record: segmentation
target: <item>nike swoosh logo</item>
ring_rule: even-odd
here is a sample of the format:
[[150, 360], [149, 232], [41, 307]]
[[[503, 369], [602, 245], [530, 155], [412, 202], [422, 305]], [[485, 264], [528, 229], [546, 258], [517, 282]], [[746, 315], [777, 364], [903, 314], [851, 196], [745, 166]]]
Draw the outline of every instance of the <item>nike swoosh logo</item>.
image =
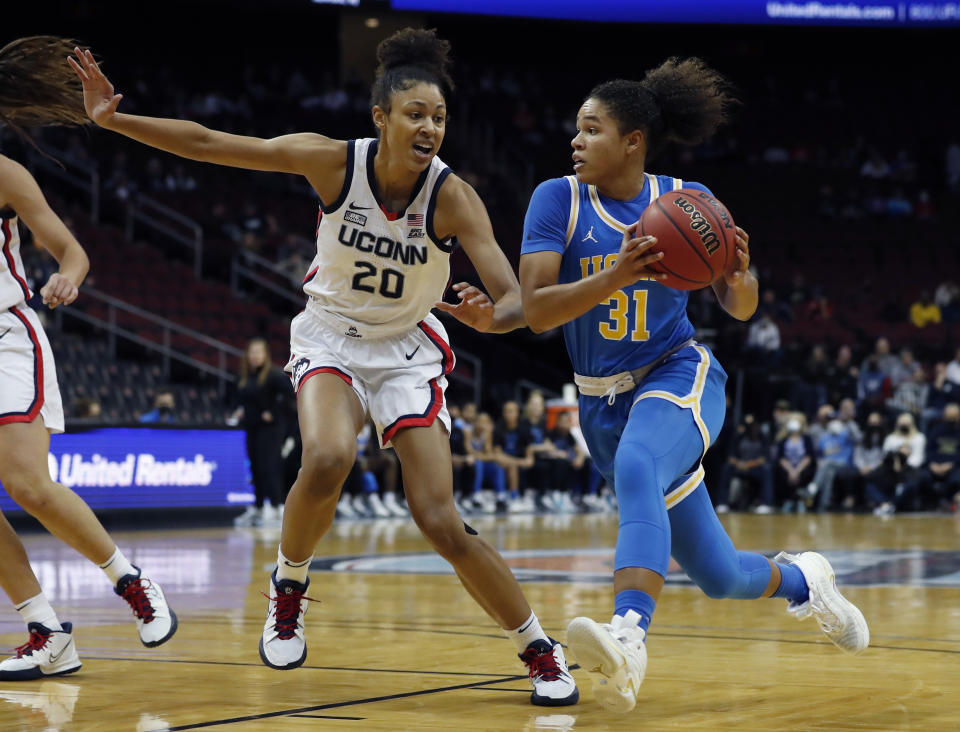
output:
[[55, 655], [51, 654], [50, 659], [50, 663], [55, 663], [65, 652], [70, 646], [73, 642], [72, 637], [65, 646], [60, 651], [60, 652]]
[[0, 338], [3, 338], [9, 331], [10, 333], [11, 328], [7, 328], [1, 335], [0, 333]]
[[356, 205], [352, 200], [349, 204], [349, 209], [354, 210], [369, 210], [373, 207], [368, 207], [360, 206]]
[[409, 354], [405, 354], [405, 356], [406, 360], [410, 360], [415, 356], [418, 351], [420, 347], [420, 345], [418, 345], [414, 350], [413, 352]]
[[529, 621], [526, 625], [522, 627], [516, 632], [521, 633], [522, 633], [529, 628], [532, 624], [533, 620]]

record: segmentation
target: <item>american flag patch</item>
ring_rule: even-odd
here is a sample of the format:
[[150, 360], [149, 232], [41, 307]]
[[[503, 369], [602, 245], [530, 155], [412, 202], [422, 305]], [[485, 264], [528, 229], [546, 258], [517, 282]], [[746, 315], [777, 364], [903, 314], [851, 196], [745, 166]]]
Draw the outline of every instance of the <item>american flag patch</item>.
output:
[[424, 214], [409, 213], [407, 216], [407, 225], [410, 227], [420, 227], [424, 226]]

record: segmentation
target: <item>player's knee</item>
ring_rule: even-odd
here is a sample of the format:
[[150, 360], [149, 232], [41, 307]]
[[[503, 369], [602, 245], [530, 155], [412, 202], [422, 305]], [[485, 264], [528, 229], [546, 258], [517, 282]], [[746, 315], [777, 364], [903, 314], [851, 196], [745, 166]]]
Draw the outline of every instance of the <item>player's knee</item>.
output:
[[3, 480], [3, 484], [11, 499], [26, 512], [34, 516], [42, 515], [55, 498], [54, 494], [58, 485], [51, 481], [48, 475], [25, 472], [21, 472]]
[[744, 583], [744, 579], [738, 567], [713, 566], [709, 573], [701, 573], [697, 576], [691, 577], [697, 586], [709, 597], [713, 599], [719, 599], [739, 597], [741, 588]]
[[313, 447], [304, 446], [300, 475], [298, 481], [312, 494], [319, 499], [327, 498], [336, 495], [340, 487], [350, 472], [356, 457], [355, 449], [351, 447], [339, 448], [328, 445]]
[[448, 559], [454, 558], [464, 553], [470, 535], [466, 532], [464, 525], [455, 512], [440, 510], [435, 507], [422, 510], [412, 510], [412, 517], [423, 535], [441, 556]]

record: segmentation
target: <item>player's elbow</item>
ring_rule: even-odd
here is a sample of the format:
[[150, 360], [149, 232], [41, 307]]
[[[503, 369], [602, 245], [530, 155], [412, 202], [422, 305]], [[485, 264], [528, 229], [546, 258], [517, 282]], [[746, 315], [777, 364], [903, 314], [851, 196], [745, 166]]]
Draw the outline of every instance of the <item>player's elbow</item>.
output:
[[535, 313], [525, 307], [524, 311], [528, 327], [535, 333], [539, 334], [550, 330], [553, 326], [547, 318], [538, 313]]

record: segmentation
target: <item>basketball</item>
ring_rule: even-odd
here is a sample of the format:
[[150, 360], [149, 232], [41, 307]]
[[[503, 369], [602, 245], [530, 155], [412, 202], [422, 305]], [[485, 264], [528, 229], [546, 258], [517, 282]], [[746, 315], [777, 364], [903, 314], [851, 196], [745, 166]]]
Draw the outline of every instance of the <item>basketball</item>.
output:
[[672, 288], [682, 290], [696, 290], [710, 285], [720, 278], [732, 263], [736, 255], [736, 228], [730, 212], [719, 200], [700, 190], [681, 189], [662, 194], [645, 210], [639, 221], [637, 236], [651, 235], [657, 238], [657, 244], [649, 252], [664, 252], [663, 260], [647, 266], [651, 270], [669, 275], [660, 283]]

